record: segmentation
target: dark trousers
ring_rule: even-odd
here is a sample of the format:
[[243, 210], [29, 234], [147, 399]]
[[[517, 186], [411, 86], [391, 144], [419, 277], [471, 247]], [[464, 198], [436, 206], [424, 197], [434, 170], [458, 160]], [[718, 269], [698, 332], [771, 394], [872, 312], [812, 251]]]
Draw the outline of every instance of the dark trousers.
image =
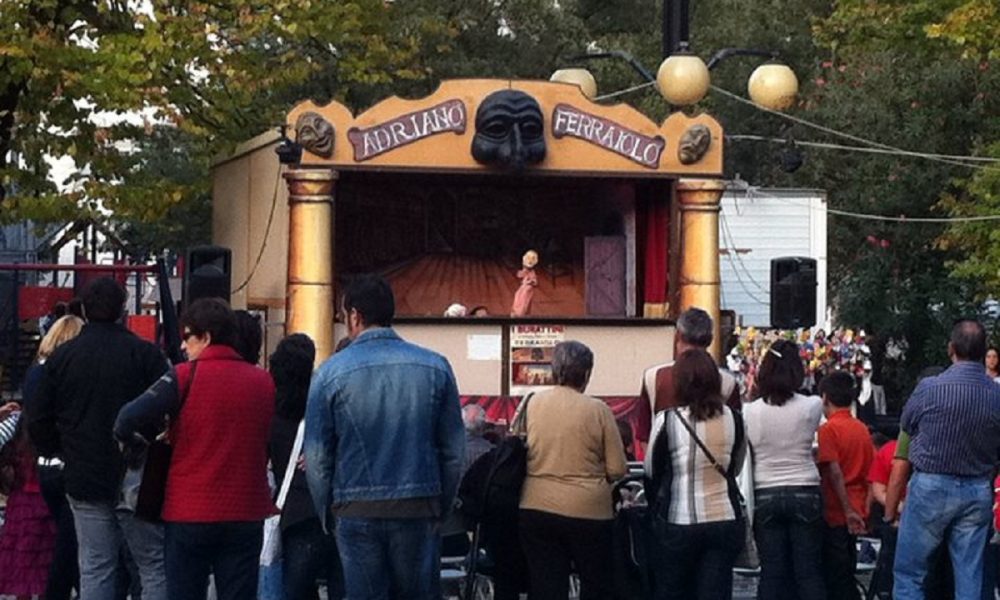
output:
[[335, 540], [332, 536], [325, 534], [318, 519], [313, 519], [288, 527], [282, 532], [283, 572], [285, 599], [318, 600], [317, 579], [321, 576], [325, 577], [327, 584], [327, 599], [332, 600], [341, 600], [344, 596], [343, 572]]
[[880, 533], [881, 545], [879, 550], [876, 567], [870, 586], [872, 592], [870, 596], [876, 598], [891, 598], [893, 586], [893, 567], [898, 529], [890, 524], [882, 523]]
[[754, 529], [761, 565], [761, 574], [758, 592], [758, 600], [785, 600], [796, 597], [800, 600], [827, 600], [821, 564], [823, 541], [822, 499], [819, 486], [792, 486], [760, 489], [754, 494], [756, 499]]
[[855, 574], [857, 559], [856, 536], [850, 534], [846, 526], [826, 526], [824, 532], [823, 555], [823, 568], [827, 594], [828, 598], [841, 600], [860, 600], [861, 597], [855, 579]]
[[580, 600], [605, 600], [614, 596], [614, 583], [612, 563], [612, 521], [571, 518], [535, 510], [520, 510], [518, 526], [520, 537], [527, 561], [530, 580], [530, 600], [564, 600], [568, 597], [571, 566], [579, 574], [581, 586]]
[[258, 566], [262, 543], [263, 529], [261, 521], [248, 522], [187, 523], [167, 522], [165, 528], [165, 561], [168, 596], [170, 600], [204, 600], [206, 596], [209, 574], [214, 575], [218, 600], [256, 600], [258, 580]]
[[61, 467], [47, 467], [39, 466], [37, 470], [42, 496], [56, 524], [56, 535], [52, 561], [49, 569], [45, 595], [45, 600], [69, 600], [73, 589], [79, 589], [79, 574], [77, 552], [77, 540], [72, 512], [65, 495], [65, 489]]
[[521, 592], [528, 591], [528, 569], [517, 527], [519, 511], [515, 510], [485, 516], [480, 527], [482, 542], [492, 567], [490, 573], [494, 583], [494, 600], [518, 600]]
[[656, 544], [652, 559], [656, 600], [729, 600], [732, 596], [734, 563], [744, 543], [744, 523], [735, 520], [710, 523], [683, 525], [665, 524], [655, 530]]

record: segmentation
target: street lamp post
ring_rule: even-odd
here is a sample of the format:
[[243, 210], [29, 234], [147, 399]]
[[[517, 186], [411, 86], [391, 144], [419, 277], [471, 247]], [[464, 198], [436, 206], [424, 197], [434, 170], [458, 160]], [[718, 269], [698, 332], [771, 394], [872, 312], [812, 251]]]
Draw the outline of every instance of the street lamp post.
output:
[[[621, 51], [597, 52], [571, 58], [575, 62], [588, 60], [614, 58], [625, 60], [647, 81], [656, 84], [658, 91], [671, 106], [687, 106], [697, 103], [706, 95], [711, 84], [710, 71], [725, 59], [738, 56], [755, 56], [766, 57], [771, 59], [755, 69], [748, 81], [748, 94], [755, 103], [770, 110], [784, 110], [792, 105], [798, 90], [798, 81], [793, 71], [786, 65], [780, 63], [776, 52], [764, 50], [739, 48], [725, 48], [715, 53], [707, 64], [689, 49], [689, 0], [663, 0], [662, 39], [663, 60], [655, 77], [629, 54]], [[597, 98], [597, 84], [592, 74], [584, 68], [558, 69], [550, 80], [578, 85], [589, 99]]]

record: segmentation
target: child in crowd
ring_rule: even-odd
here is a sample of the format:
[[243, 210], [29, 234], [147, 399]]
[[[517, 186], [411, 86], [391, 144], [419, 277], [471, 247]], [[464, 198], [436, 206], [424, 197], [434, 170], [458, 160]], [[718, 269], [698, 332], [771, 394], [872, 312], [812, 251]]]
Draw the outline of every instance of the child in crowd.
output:
[[42, 497], [35, 467], [36, 458], [31, 449], [19, 408], [7, 404], [0, 413], [4, 417], [1, 429], [10, 433], [0, 452], [0, 486], [7, 495], [6, 521], [0, 531], [0, 595], [11, 595], [20, 599], [45, 594], [48, 571], [55, 545], [56, 526]]
[[[881, 542], [875, 574], [870, 585], [875, 588], [876, 594], [882, 594], [890, 598], [893, 586], [893, 569], [897, 531], [895, 523], [885, 522], [884, 516], [879, 518], [881, 525], [878, 532]], [[868, 474], [868, 480], [871, 486], [871, 495], [873, 499], [873, 508], [878, 508], [877, 512], [883, 516], [892, 466], [897, 449], [897, 440], [890, 440], [879, 448], [875, 455]]]
[[827, 422], [818, 429], [819, 451], [818, 455], [824, 500], [824, 515], [826, 523], [823, 548], [823, 560], [828, 598], [843, 600], [861, 600], [854, 579], [857, 556], [856, 536], [865, 532], [868, 513], [867, 497], [868, 493], [867, 477], [873, 460], [874, 450], [867, 427], [851, 414], [851, 407], [856, 398], [854, 379], [848, 372], [836, 371], [824, 377], [819, 386]]

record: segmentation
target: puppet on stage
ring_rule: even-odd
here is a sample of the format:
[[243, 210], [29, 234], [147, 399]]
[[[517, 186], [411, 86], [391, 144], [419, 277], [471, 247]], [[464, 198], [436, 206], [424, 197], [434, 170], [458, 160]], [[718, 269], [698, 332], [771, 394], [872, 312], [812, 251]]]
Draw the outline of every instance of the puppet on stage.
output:
[[528, 250], [522, 258], [522, 269], [518, 271], [517, 276], [521, 281], [521, 285], [516, 292], [511, 311], [511, 316], [527, 316], [530, 312], [535, 287], [538, 285], [538, 280], [535, 272], [535, 268], [539, 260], [538, 254], [533, 250]]

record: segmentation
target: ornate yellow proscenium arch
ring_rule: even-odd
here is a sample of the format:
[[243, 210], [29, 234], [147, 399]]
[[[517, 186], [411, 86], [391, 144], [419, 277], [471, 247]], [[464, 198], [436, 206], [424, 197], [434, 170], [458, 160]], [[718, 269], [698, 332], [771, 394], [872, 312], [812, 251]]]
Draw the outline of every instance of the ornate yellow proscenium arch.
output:
[[[304, 151], [300, 163], [287, 172], [290, 212], [287, 300], [287, 331], [308, 333], [317, 343], [317, 364], [332, 353], [334, 309], [333, 227], [335, 189], [338, 174], [354, 171], [413, 172], [446, 175], [461, 173], [675, 180], [674, 193], [681, 215], [681, 251], [678, 310], [697, 305], [707, 310], [719, 321], [718, 210], [723, 162], [723, 131], [721, 125], [707, 113], [691, 116], [676, 111], [658, 125], [631, 106], [592, 103], [575, 85], [541, 81], [474, 79], [445, 81], [433, 94], [415, 101], [391, 96], [356, 116], [338, 102], [322, 106], [305, 101], [291, 110], [286, 121]], [[532, 149], [513, 165], [489, 160], [495, 155], [476, 147], [492, 134], [488, 121], [493, 104], [505, 102], [519, 116], [517, 140]]]

